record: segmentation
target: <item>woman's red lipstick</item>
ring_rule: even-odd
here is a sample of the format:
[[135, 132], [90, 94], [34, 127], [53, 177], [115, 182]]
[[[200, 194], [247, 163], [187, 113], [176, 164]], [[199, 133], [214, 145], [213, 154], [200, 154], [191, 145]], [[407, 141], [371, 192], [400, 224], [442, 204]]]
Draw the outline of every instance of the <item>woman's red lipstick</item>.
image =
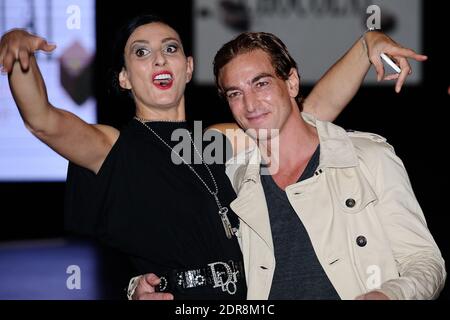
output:
[[173, 85], [173, 75], [171, 72], [167, 71], [161, 71], [152, 75], [152, 81], [155, 86], [161, 90], [166, 90], [170, 89]]

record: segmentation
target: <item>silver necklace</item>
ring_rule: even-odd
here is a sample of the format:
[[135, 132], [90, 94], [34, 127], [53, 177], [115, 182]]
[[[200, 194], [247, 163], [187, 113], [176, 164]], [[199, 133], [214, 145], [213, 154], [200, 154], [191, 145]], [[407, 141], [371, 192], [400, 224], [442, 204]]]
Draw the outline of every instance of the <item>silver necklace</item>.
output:
[[215, 179], [208, 165], [205, 163], [201, 154], [194, 143], [190, 132], [188, 130], [189, 137], [193, 146], [195, 151], [202, 161], [203, 166], [204, 165], [208, 172], [214, 185], [214, 190], [213, 192], [203, 179], [187, 161], [182, 157], [160, 136], [150, 127], [146, 123], [145, 119], [140, 118], [135, 115], [134, 119], [141, 123], [141, 124], [151, 132], [172, 152], [177, 155], [180, 159], [196, 176], [200, 180], [207, 190], [214, 198], [219, 210], [218, 212], [225, 230], [225, 233], [228, 239], [231, 239], [233, 234], [233, 229], [227, 215], [229, 210], [226, 206], [222, 206], [218, 197], [219, 189]]
[[136, 117], [134, 117], [140, 121], [149, 122], [153, 123], [153, 122], [174, 123], [184, 123], [187, 121], [185, 120], [155, 120], [145, 119]]

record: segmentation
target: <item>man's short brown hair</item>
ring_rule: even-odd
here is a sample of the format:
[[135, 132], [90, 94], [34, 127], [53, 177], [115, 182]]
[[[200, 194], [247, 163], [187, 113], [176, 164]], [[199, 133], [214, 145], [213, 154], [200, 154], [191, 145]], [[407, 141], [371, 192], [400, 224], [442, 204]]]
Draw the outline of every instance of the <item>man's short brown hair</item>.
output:
[[[271, 33], [259, 32], [248, 32], [240, 34], [238, 37], [223, 45], [221, 49], [216, 53], [213, 64], [215, 80], [220, 96], [224, 96], [223, 90], [219, 83], [218, 77], [221, 69], [233, 59], [239, 55], [247, 53], [259, 49], [268, 54], [277, 76], [283, 80], [287, 80], [289, 77], [291, 69], [294, 68], [298, 71], [297, 64], [290, 54], [285, 44], [277, 37]], [[298, 106], [302, 109], [302, 97], [300, 91], [296, 98]]]

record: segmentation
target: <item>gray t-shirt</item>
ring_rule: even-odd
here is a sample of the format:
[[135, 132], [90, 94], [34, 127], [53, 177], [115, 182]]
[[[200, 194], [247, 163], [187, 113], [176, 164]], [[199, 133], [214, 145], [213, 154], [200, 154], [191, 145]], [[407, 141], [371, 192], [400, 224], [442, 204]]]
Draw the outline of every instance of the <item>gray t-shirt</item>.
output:
[[[303, 224], [289, 202], [285, 191], [280, 189], [271, 176], [263, 175], [261, 177], [269, 212], [275, 254], [276, 264], [269, 299], [298, 299], [296, 300], [304, 299], [311, 300], [315, 299], [332, 300], [339, 300], [340, 298], [327, 276], [318, 260], [307, 232]], [[320, 152], [319, 146], [313, 155], [299, 180], [300, 181], [305, 180], [312, 177], [319, 164]]]

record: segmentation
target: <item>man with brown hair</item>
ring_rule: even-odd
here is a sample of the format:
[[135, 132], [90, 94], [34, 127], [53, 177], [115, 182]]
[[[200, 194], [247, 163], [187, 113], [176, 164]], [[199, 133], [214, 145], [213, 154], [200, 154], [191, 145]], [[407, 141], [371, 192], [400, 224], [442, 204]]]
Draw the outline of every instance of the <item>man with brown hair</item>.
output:
[[[426, 225], [424, 216], [415, 197], [406, 172], [401, 161], [384, 138], [371, 133], [349, 132], [331, 123], [319, 121], [307, 114], [302, 114], [298, 99], [300, 80], [296, 64], [281, 41], [275, 35], [264, 33], [245, 33], [223, 46], [215, 56], [214, 71], [219, 92], [225, 97], [236, 120], [243, 129], [252, 129], [259, 147], [247, 152], [246, 162], [232, 161], [227, 170], [238, 196], [231, 206], [241, 220], [239, 234], [248, 284], [248, 297], [258, 299], [337, 299], [425, 299], [436, 298], [443, 286], [445, 278], [444, 261]], [[269, 165], [269, 175], [261, 175], [261, 158]], [[272, 139], [278, 139], [278, 150], [271, 150]]]
[[[241, 128], [247, 131], [256, 143], [253, 149], [243, 151], [228, 162], [227, 173], [238, 197], [230, 206], [240, 219], [240, 226], [237, 233], [243, 254], [248, 290], [248, 299], [432, 299], [438, 296], [444, 285], [446, 274], [443, 258], [428, 229], [423, 214], [415, 197], [403, 164], [383, 137], [371, 133], [349, 132], [328, 122], [320, 121], [302, 111], [300, 95], [300, 79], [296, 63], [281, 40], [270, 33], [244, 33], [223, 46], [216, 55], [214, 62], [214, 72], [219, 93], [226, 98], [234, 117]], [[140, 278], [134, 298], [151, 298], [153, 287], [159, 281], [153, 274]], [[364, 38], [356, 44], [359, 48], [350, 59], [362, 59], [358, 52], [364, 51]], [[397, 47], [395, 55], [414, 57], [411, 53]]]

